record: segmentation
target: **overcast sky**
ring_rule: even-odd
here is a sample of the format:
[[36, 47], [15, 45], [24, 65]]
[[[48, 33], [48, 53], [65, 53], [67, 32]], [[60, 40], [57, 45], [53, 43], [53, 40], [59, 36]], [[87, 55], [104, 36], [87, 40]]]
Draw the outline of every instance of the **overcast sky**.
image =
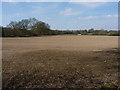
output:
[[11, 21], [17, 21], [34, 17], [49, 24], [50, 25], [52, 29], [64, 29], [62, 30], [69, 29], [69, 30], [76, 29], [88, 29], [92, 28], [97, 29], [106, 29], [110, 30], [117, 29], [118, 27], [118, 2], [80, 2], [2, 2], [2, 25], [5, 26]]

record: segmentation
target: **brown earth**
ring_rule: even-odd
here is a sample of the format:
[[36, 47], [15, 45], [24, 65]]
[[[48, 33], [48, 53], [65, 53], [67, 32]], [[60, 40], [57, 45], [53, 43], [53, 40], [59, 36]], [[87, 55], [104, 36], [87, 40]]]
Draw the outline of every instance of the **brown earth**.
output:
[[19, 88], [17, 87], [30, 88], [60, 88], [67, 87], [72, 88], [70, 87], [77, 88], [100, 88], [111, 87], [109, 88], [117, 87], [119, 86], [118, 79], [118, 66], [119, 68], [118, 61], [118, 55], [119, 53], [117, 49], [118, 47], [118, 37], [116, 36], [80, 36], [74, 35], [68, 36], [63, 35], [65, 36], [52, 36], [40, 37], [18, 38], [3, 38], [2, 44], [3, 46], [2, 58], [3, 82], [3, 87], [5, 88], [12, 87]]

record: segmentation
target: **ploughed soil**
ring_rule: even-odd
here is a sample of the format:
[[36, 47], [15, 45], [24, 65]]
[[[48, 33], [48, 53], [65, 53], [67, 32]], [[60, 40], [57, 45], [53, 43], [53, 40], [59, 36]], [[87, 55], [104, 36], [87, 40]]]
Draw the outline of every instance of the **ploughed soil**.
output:
[[3, 88], [20, 88], [18, 87], [25, 88], [116, 88], [119, 86], [118, 79], [119, 60], [118, 43], [118, 37], [114, 36], [76, 36], [72, 35], [70, 36], [56, 36], [40, 37], [18, 38], [3, 38], [2, 63], [2, 77], [3, 83], [2, 81]]

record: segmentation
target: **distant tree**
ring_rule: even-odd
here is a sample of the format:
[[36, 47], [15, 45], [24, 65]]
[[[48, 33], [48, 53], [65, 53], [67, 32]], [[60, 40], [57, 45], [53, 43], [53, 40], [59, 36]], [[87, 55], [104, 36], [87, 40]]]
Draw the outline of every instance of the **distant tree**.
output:
[[0, 24], [0, 37], [2, 37], [2, 28], [3, 28]]
[[30, 30], [34, 29], [34, 26], [40, 21], [35, 18], [29, 18], [29, 24], [28, 29]]
[[18, 25], [19, 29], [28, 30], [29, 24], [30, 23], [29, 19], [24, 19], [20, 21], [19, 20]]
[[10, 25], [7, 25], [7, 27], [13, 29], [17, 29], [30, 30], [34, 27], [35, 24], [39, 22], [37, 19], [33, 18], [28, 18], [30, 19], [24, 19], [20, 21], [16, 22], [17, 21], [12, 21], [8, 24]]
[[108, 31], [106, 30], [96, 30], [92, 33], [95, 35], [107, 35], [108, 33]]
[[[52, 33], [54, 31], [50, 31], [50, 27], [49, 24], [46, 23], [38, 20], [35, 18], [31, 18], [27, 19], [24, 19], [20, 21], [16, 22], [17, 21], [12, 21], [8, 24], [10, 25], [7, 25], [7, 28], [9, 28], [10, 30], [7, 29], [6, 28], [3, 33], [5, 32], [6, 33], [7, 33], [6, 30], [11, 34], [16, 36], [29, 36], [34, 35], [32, 36], [44, 35], [48, 35]], [[15, 29], [14, 30], [16, 31], [12, 31], [11, 29]], [[8, 33], [6, 36], [10, 36]], [[14, 32], [16, 33], [11, 33], [11, 31]], [[18, 32], [16, 32], [17, 29]], [[18, 31], [21, 30], [20, 32]], [[18, 34], [19, 32], [19, 35]]]
[[119, 34], [119, 32], [117, 31], [110, 30], [108, 34], [108, 35], [113, 36], [118, 36]]
[[32, 28], [38, 35], [44, 35], [45, 33], [45, 35], [49, 33], [50, 27], [49, 25], [43, 22], [40, 21], [36, 23]]
[[8, 24], [10, 25], [7, 25], [7, 28], [16, 29], [18, 28], [17, 22], [16, 21], [12, 21]]
[[50, 25], [44, 22], [40, 21], [35, 18], [31, 18], [27, 19], [21, 19], [23, 20], [16, 22], [18, 21], [12, 21], [7, 25], [7, 29], [6, 27], [2, 27], [0, 26], [3, 29], [0, 32], [1, 34], [2, 32], [3, 37], [20, 37], [33, 36], [48, 35], [58, 35], [71, 34], [78, 35], [76, 34], [87, 35], [109, 35], [114, 36], [112, 35], [116, 36], [120, 35], [120, 30], [119, 32], [117, 31], [108, 31], [103, 29], [99, 30], [95, 30], [92, 28], [88, 30], [52, 30], [50, 29]]
[[83, 35], [87, 35], [87, 30], [82, 30], [79, 32]]
[[92, 28], [88, 30], [88, 33], [93, 33], [94, 32], [94, 28]]

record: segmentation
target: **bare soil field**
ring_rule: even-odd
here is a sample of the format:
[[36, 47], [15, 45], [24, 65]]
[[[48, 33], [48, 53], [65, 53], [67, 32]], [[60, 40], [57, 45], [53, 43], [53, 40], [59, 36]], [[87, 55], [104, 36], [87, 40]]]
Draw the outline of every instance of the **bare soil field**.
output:
[[118, 47], [118, 37], [116, 36], [89, 36], [69, 35], [63, 36], [45, 36], [41, 37], [11, 38], [3, 38], [2, 41], [2, 68], [3, 88], [57, 88], [67, 88], [65, 87], [72, 88], [116, 88], [119, 86], [118, 79], [118, 69], [119, 65], [118, 60], [119, 56], [118, 55], [119, 53], [117, 49]]

